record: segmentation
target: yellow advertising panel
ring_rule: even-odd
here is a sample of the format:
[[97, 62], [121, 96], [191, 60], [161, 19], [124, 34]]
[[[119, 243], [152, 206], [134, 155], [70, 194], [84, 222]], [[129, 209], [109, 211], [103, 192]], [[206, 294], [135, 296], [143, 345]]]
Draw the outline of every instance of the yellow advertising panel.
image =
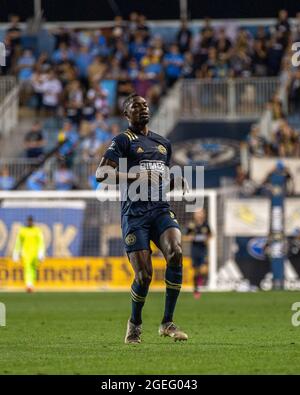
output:
[[[48, 258], [38, 266], [38, 277], [36, 285], [37, 290], [53, 291], [78, 290], [128, 290], [133, 280], [133, 271], [127, 258], [123, 257], [96, 258], [92, 257], [82, 257], [78, 258]], [[21, 263], [15, 263], [9, 258], [0, 258], [0, 290], [24, 290], [23, 273], [23, 267]], [[153, 279], [151, 289], [165, 289], [164, 278], [166, 263], [164, 259], [159, 257], [153, 257]], [[193, 273], [191, 268], [190, 259], [184, 259], [183, 282], [183, 287], [188, 287], [192, 286]]]

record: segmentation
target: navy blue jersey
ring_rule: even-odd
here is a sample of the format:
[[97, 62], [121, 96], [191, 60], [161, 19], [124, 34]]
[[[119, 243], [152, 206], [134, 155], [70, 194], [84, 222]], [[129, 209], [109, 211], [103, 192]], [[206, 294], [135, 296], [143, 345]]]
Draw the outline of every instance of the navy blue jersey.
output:
[[186, 230], [186, 234], [188, 235], [192, 235], [194, 236], [194, 240], [192, 242], [192, 246], [193, 248], [206, 249], [208, 240], [211, 235], [211, 230], [206, 220], [203, 224], [197, 224], [193, 222], [191, 222], [188, 226]]
[[[147, 136], [142, 134], [134, 133], [131, 129], [127, 129], [126, 131], [113, 138], [112, 142], [105, 153], [103, 157], [114, 161], [118, 166], [120, 158], [126, 158], [128, 171], [137, 166], [137, 171], [144, 170], [153, 170], [157, 171], [163, 175], [170, 163], [171, 153], [171, 144], [168, 140], [156, 133], [149, 131]], [[140, 216], [151, 210], [158, 208], [169, 208], [169, 204], [166, 200], [164, 191], [165, 183], [161, 181], [158, 190], [157, 196], [153, 195], [153, 190], [149, 189], [148, 201], [144, 201], [131, 199], [133, 197], [128, 195], [129, 184], [125, 186], [120, 184], [122, 199], [122, 215], [127, 215]]]

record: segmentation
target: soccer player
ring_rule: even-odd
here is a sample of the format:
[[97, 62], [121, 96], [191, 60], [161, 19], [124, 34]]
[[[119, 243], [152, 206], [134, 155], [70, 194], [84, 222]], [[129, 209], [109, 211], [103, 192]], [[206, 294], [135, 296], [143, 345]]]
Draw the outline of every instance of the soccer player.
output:
[[[122, 214], [121, 223], [124, 243], [127, 254], [135, 275], [131, 288], [132, 308], [131, 316], [127, 324], [125, 343], [141, 343], [142, 311], [145, 302], [152, 276], [152, 268], [150, 242], [152, 240], [162, 252], [166, 260], [167, 265], [165, 274], [166, 292], [164, 316], [159, 327], [159, 335], [168, 336], [175, 340], [187, 340], [188, 336], [176, 326], [173, 320], [173, 315], [182, 283], [182, 260], [181, 233], [177, 220], [166, 199], [153, 199], [152, 188], [157, 187], [160, 198], [166, 184], [163, 180], [166, 168], [169, 166], [171, 157], [171, 146], [169, 141], [163, 137], [149, 130], [148, 126], [149, 118], [149, 109], [146, 100], [141, 96], [134, 94], [128, 97], [124, 103], [124, 114], [129, 123], [128, 129], [115, 137], [103, 157], [96, 172], [96, 178], [98, 182], [115, 183], [120, 185], [121, 193], [127, 192], [136, 180], [141, 186], [140, 191], [151, 183], [150, 196], [147, 200], [131, 198], [130, 193], [128, 193], [126, 199], [122, 199]], [[120, 171], [119, 164], [121, 158], [126, 158], [129, 170], [134, 166], [137, 171]], [[189, 189], [186, 181], [182, 176], [181, 180], [184, 193]], [[169, 190], [173, 189], [177, 181], [173, 178], [169, 184]], [[114, 181], [109, 181], [110, 177]]]
[[287, 254], [287, 240], [284, 231], [284, 208], [286, 196], [287, 196], [293, 193], [294, 187], [293, 179], [289, 171], [282, 160], [278, 160], [275, 166], [268, 175], [264, 183], [264, 186], [270, 198], [271, 202], [270, 229], [266, 250], [267, 251], [267, 255], [270, 261], [273, 277], [273, 289], [277, 290], [280, 289], [284, 289], [284, 264]]
[[13, 261], [18, 262], [21, 258], [24, 268], [24, 278], [27, 292], [33, 292], [35, 283], [38, 264], [44, 259], [45, 255], [45, 251], [44, 238], [41, 229], [34, 224], [34, 220], [32, 216], [28, 216], [26, 225], [20, 228], [16, 240], [15, 247], [13, 253]]
[[206, 283], [207, 279], [208, 269], [208, 243], [211, 236], [211, 231], [208, 223], [206, 219], [206, 213], [205, 209], [198, 209], [194, 214], [194, 221], [189, 224], [186, 231], [186, 235], [184, 239], [192, 242], [191, 247], [191, 252], [192, 264], [194, 272], [194, 295], [195, 299], [199, 299], [200, 295], [200, 286]]

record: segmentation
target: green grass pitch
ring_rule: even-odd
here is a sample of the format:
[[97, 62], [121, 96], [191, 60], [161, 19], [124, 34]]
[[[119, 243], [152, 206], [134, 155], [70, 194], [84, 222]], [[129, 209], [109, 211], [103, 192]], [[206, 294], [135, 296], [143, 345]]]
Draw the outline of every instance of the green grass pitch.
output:
[[291, 323], [291, 305], [300, 300], [300, 292], [258, 293], [203, 293], [201, 300], [194, 300], [190, 293], [182, 293], [179, 300], [175, 320], [190, 336], [188, 342], [175, 342], [169, 338], [160, 338], [157, 333], [163, 309], [164, 297], [163, 293], [150, 293], [144, 309], [143, 342], [139, 345], [123, 345], [126, 324], [130, 309], [129, 293], [38, 293], [34, 294], [12, 293], [0, 293], [0, 302], [5, 303], [7, 311], [7, 327], [0, 327], [0, 374], [289, 374], [300, 374], [300, 327], [293, 327]]

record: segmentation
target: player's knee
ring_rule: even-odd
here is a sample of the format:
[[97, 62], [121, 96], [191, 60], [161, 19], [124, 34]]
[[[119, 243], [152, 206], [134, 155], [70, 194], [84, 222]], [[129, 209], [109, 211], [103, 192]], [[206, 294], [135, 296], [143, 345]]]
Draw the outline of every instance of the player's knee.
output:
[[147, 272], [148, 271], [140, 271], [135, 277], [135, 281], [141, 286], [145, 288], [145, 287], [149, 287], [150, 284], [152, 280], [152, 274]]
[[178, 242], [170, 247], [167, 258], [167, 263], [169, 266], [173, 266], [177, 267], [182, 265], [182, 248], [180, 244]]

